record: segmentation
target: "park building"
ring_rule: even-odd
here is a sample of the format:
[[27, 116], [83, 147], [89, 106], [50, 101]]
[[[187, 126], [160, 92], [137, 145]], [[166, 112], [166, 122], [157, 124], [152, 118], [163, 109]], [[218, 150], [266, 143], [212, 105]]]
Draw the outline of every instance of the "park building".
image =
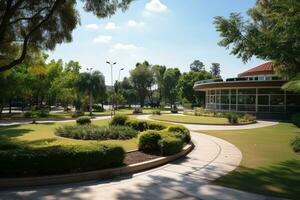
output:
[[209, 111], [224, 112], [232, 112], [251, 113], [263, 116], [263, 114], [281, 114], [288, 114], [294, 112], [300, 111], [300, 95], [282, 90], [281, 87], [288, 81], [275, 75], [272, 62], [268, 62], [241, 73], [235, 78], [229, 78], [224, 81], [222, 79], [212, 80], [207, 80], [199, 81], [194, 84], [194, 90], [205, 92], [206, 99], [205, 100], [205, 109]]

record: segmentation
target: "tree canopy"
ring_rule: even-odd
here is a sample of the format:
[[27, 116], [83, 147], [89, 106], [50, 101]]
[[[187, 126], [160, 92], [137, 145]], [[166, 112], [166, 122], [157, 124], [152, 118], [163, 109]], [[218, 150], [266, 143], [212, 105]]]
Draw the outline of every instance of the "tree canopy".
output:
[[[28, 51], [45, 50], [53, 50], [58, 43], [69, 42], [72, 40], [72, 32], [80, 22], [79, 14], [76, 8], [77, 0], [41, 0], [37, 1], [29, 0], [0, 0], [0, 72], [8, 70], [23, 62], [28, 55]], [[115, 0], [111, 1], [105, 0], [82, 0], [84, 10], [92, 13], [98, 17], [102, 18], [113, 15], [118, 9], [125, 10], [133, 0]]]
[[228, 19], [220, 16], [216, 17], [214, 22], [217, 30], [222, 38], [218, 45], [220, 45], [231, 49], [231, 53], [242, 59], [244, 62], [248, 61], [251, 57], [255, 56], [261, 59], [273, 61], [278, 72], [292, 77], [300, 71], [300, 16], [300, 0], [257, 0], [255, 6], [248, 11], [249, 20], [244, 19], [241, 13], [231, 13]]

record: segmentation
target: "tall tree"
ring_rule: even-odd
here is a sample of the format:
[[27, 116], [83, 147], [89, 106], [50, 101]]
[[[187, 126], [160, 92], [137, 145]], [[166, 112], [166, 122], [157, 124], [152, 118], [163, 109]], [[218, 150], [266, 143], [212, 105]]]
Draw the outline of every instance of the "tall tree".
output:
[[77, 85], [76, 83], [78, 90], [82, 93], [87, 94], [89, 97], [89, 110], [91, 116], [92, 114], [93, 97], [94, 98], [96, 98], [97, 94], [101, 93], [105, 93], [105, 89], [106, 89], [105, 85], [105, 81], [104, 77], [101, 72], [97, 71], [93, 71], [95, 72], [89, 73], [85, 72], [80, 74], [78, 80]]
[[231, 53], [242, 59], [244, 62], [248, 61], [251, 57], [255, 56], [261, 59], [267, 60], [271, 60], [274, 62], [276, 70], [282, 74], [289, 75], [291, 78], [300, 72], [300, 19], [300, 0], [257, 0], [255, 6], [248, 11], [250, 19], [245, 20], [240, 13], [231, 13], [228, 19], [220, 16], [216, 17], [214, 22], [217, 30], [222, 38], [218, 45], [220, 45], [231, 49]]
[[166, 70], [166, 67], [164, 66], [158, 65], [154, 65], [152, 68], [154, 75], [155, 81], [157, 85], [157, 87], [159, 94], [159, 101], [161, 101], [163, 96], [164, 86], [164, 74]]
[[190, 70], [193, 71], [198, 72], [206, 69], [204, 67], [206, 66], [203, 64], [204, 63], [198, 60], [194, 60], [196, 61], [192, 61], [194, 62], [190, 64]]
[[175, 103], [178, 96], [178, 87], [177, 87], [181, 74], [178, 68], [168, 68], [164, 74], [164, 80], [163, 78], [164, 88], [164, 93], [166, 100], [167, 98], [171, 106], [172, 107]]
[[[76, 9], [76, 4], [78, 0], [41, 0], [37, 1], [29, 0], [0, 0], [0, 72], [7, 70], [23, 62], [27, 55], [28, 51], [33, 50], [53, 50], [57, 44], [64, 42], [68, 42], [72, 40], [72, 32], [80, 22], [79, 13]], [[98, 17], [102, 18], [113, 15], [118, 9], [123, 9], [124, 11], [133, 0], [116, 0], [112, 1], [104, 0], [83, 0], [84, 10], [92, 13]]]
[[210, 72], [213, 78], [221, 78], [220, 72], [221, 72], [220, 68], [220, 64], [218, 63], [212, 63], [212, 65], [210, 69]]
[[142, 63], [137, 63], [135, 69], [134, 68], [131, 72], [130, 70], [130, 78], [136, 91], [140, 101], [140, 106], [143, 107], [144, 107], [144, 105], [145, 99], [148, 93], [148, 89], [154, 84], [153, 70], [152, 72], [150, 64], [146, 61]]

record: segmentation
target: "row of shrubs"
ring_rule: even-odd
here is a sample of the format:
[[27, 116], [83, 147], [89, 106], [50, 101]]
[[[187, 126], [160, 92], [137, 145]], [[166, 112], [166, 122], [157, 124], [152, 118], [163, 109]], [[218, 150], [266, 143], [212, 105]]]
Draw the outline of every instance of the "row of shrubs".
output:
[[23, 116], [26, 118], [36, 118], [36, 117], [40, 118], [44, 118], [49, 116], [49, 111], [45, 109], [41, 109], [43, 110], [29, 111], [24, 112]]
[[78, 172], [101, 169], [120, 166], [122, 165], [125, 157], [125, 152], [122, 147], [113, 145], [91, 144], [87, 145], [65, 146], [57, 146], [38, 148], [21, 147], [19, 148], [7, 150], [0, 150], [0, 177], [12, 177], [45, 175], [54, 174]]
[[55, 134], [59, 136], [64, 137], [75, 139], [90, 140], [106, 140], [110, 139], [115, 140], [124, 140], [133, 138], [137, 136], [138, 132], [130, 127], [126, 126], [100, 126], [85, 124], [87, 125], [72, 125], [64, 126], [60, 127], [55, 130]]

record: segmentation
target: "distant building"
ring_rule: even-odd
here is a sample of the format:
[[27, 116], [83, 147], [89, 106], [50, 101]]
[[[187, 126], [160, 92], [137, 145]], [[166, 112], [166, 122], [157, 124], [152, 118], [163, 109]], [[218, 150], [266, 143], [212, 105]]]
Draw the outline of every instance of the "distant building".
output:
[[235, 78], [229, 78], [224, 81], [222, 79], [214, 80], [207, 80], [196, 82], [194, 86], [194, 91], [204, 91], [206, 94], [206, 98], [205, 109], [210, 111], [231, 112], [243, 112], [259, 114], [260, 113], [287, 113], [300, 111], [300, 95], [281, 90], [282, 85], [287, 82], [274, 74], [273, 63], [269, 62], [253, 68], [240, 74]]

